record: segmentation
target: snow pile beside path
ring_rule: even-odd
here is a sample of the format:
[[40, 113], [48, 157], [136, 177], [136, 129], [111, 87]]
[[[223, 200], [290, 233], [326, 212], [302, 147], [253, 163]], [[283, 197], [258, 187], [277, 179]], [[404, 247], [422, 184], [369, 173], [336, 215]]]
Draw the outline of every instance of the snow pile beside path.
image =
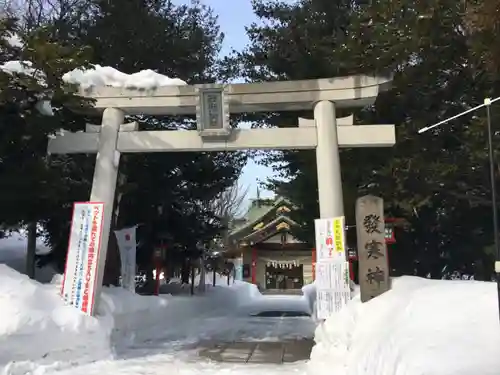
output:
[[[319, 321], [316, 319], [317, 315], [316, 304], [317, 293], [316, 284], [317, 283], [313, 282], [302, 287], [302, 292], [308, 303], [314, 320]], [[356, 285], [351, 279], [350, 284], [351, 294], [351, 298], [354, 298], [359, 292], [359, 285]]]
[[[232, 274], [229, 278], [229, 284], [228, 281], [228, 276], [222, 275], [216, 272], [215, 275], [215, 285], [218, 286], [230, 286], [234, 284], [234, 282], [235, 282], [239, 281], [233, 279]], [[206, 272], [205, 275], [205, 285], [213, 285], [213, 272]], [[199, 274], [195, 276], [195, 285], [199, 285], [201, 277], [201, 274]]]
[[186, 85], [186, 82], [180, 79], [167, 77], [152, 70], [143, 70], [132, 74], [128, 74], [121, 72], [114, 68], [105, 66], [96, 65], [91, 69], [76, 69], [63, 75], [62, 79], [67, 83], [78, 85], [84, 89], [95, 87], [110, 87], [143, 90], [152, 90], [164, 86], [179, 86]]
[[98, 306], [98, 318], [86, 316], [73, 307], [65, 305], [59, 294], [63, 275], [56, 275], [52, 283], [43, 285], [27, 277], [4, 265], [0, 265], [0, 309], [1, 313], [0, 330], [0, 373], [3, 367], [7, 374], [23, 373], [35, 365], [73, 362], [84, 363], [113, 357], [115, 347], [120, 340], [129, 338], [132, 333], [147, 328], [154, 330], [155, 326], [165, 322], [165, 313], [168, 309], [168, 299], [151, 296], [142, 296], [131, 293], [121, 288], [103, 288], [101, 302]]
[[97, 307], [97, 314], [99, 319], [110, 319], [112, 323], [112, 333], [110, 345], [114, 346], [117, 342], [129, 342], [136, 339], [137, 333], [152, 330], [156, 327], [165, 323], [165, 314], [169, 307], [168, 296], [142, 296], [131, 292], [119, 287], [111, 287], [102, 289], [100, 304]]
[[240, 281], [236, 280], [234, 283], [227, 287], [222, 287], [223, 284], [221, 284], [222, 290], [227, 293], [228, 298], [232, 298], [235, 300], [232, 303], [239, 306], [255, 300], [262, 297], [261, 293], [256, 285], [244, 281]]
[[315, 282], [313, 282], [302, 287], [302, 291], [303, 295], [307, 301], [312, 312], [313, 310], [314, 312], [316, 301], [316, 287]]
[[317, 343], [313, 349], [309, 369], [311, 374], [362, 375], [498, 375], [500, 371], [500, 330], [498, 326], [498, 305], [495, 284], [475, 281], [461, 281], [431, 280], [408, 276], [394, 279], [392, 290], [373, 300], [362, 304], [358, 294], [344, 310], [328, 319], [316, 329], [315, 339]]
[[167, 306], [167, 302], [166, 298], [161, 298], [154, 296], [143, 296], [132, 293], [129, 291], [120, 287], [105, 287], [102, 292], [100, 305], [98, 309], [98, 315], [109, 315], [118, 316], [124, 314], [134, 314], [141, 313], [145, 310], [151, 310], [162, 309]]
[[105, 319], [101, 320], [85, 316], [72, 307], [65, 305], [59, 295], [59, 284], [52, 284], [42, 285], [4, 265], [0, 265], [0, 309], [1, 313], [0, 328], [0, 368], [10, 363], [25, 361], [53, 362], [63, 360], [70, 360], [72, 355], [77, 352], [80, 358], [103, 359], [110, 355], [109, 338], [111, 331], [111, 325]]

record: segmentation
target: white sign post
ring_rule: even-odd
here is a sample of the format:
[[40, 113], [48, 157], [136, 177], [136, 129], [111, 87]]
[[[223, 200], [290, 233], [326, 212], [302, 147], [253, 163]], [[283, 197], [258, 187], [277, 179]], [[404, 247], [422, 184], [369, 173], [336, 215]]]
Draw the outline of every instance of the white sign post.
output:
[[66, 303], [70, 304], [88, 315], [94, 315], [95, 299], [97, 286], [97, 262], [99, 254], [102, 230], [102, 224], [104, 208], [104, 204], [99, 202], [80, 202], [74, 204], [69, 243], [64, 276], [61, 290], [61, 294]]
[[121, 284], [123, 288], [135, 293], [136, 260], [136, 249], [137, 245], [136, 240], [136, 230], [137, 226], [130, 227], [115, 231], [115, 235], [117, 239], [117, 244], [120, 252], [121, 266], [121, 277], [122, 279]]
[[340, 311], [350, 300], [350, 290], [349, 265], [346, 256], [345, 235], [344, 231], [345, 223], [344, 217], [339, 217], [330, 219], [319, 219], [315, 220], [316, 243], [316, 276], [317, 304], [317, 318], [323, 320], [329, 317], [332, 313]]

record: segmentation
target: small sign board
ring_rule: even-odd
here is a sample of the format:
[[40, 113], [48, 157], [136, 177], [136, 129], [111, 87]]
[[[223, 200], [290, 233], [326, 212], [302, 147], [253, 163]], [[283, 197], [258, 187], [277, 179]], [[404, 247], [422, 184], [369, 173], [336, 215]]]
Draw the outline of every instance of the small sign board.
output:
[[389, 267], [388, 263], [385, 233], [383, 202], [383, 198], [368, 195], [357, 199], [356, 204], [356, 222], [358, 253], [359, 267], [359, 277], [361, 301], [364, 302], [376, 297], [390, 289]]
[[345, 225], [345, 217], [336, 217], [338, 218], [326, 219], [316, 219], [315, 222], [316, 257], [317, 261], [334, 260], [346, 261], [345, 238], [345, 233], [344, 229]]
[[198, 94], [196, 110], [197, 122], [197, 127], [202, 137], [216, 137], [227, 136], [230, 134], [229, 113], [229, 109], [225, 94], [224, 85], [210, 84], [197, 86], [197, 92]]
[[74, 203], [67, 257], [61, 292], [64, 301], [80, 310], [87, 315], [93, 315], [94, 311], [96, 291], [98, 287], [97, 282], [97, 264], [101, 239], [104, 208], [104, 203], [96, 202], [82, 202], [80, 203]]

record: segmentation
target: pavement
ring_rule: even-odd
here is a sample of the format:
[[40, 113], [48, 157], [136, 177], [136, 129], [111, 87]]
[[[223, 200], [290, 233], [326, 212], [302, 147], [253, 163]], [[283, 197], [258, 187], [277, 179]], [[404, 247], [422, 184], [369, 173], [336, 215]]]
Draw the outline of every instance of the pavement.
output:
[[314, 343], [313, 339], [302, 339], [300, 340], [295, 340], [276, 342], [243, 342], [217, 343], [205, 343], [200, 346], [198, 350], [198, 356], [206, 358], [218, 362], [244, 363], [255, 364], [282, 364], [308, 360]]
[[276, 289], [265, 289], [260, 292], [264, 295], [303, 295], [303, 293], [301, 289], [288, 289], [284, 290]]

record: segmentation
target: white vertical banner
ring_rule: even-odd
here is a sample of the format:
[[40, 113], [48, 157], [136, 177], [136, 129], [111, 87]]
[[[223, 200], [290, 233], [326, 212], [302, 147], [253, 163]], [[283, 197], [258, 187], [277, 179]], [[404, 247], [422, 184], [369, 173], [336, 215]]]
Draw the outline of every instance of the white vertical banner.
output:
[[234, 259], [235, 275], [235, 280], [243, 281], [243, 258], [241, 257], [239, 257]]
[[97, 274], [97, 264], [101, 241], [103, 213], [104, 211], [104, 204], [99, 202], [79, 202], [74, 204], [66, 263], [61, 291], [61, 295], [65, 302], [75, 307], [88, 315], [93, 315], [95, 304], [95, 296], [98, 286], [96, 282]]
[[136, 238], [136, 231], [137, 226], [136, 226], [114, 231], [115, 233], [120, 254], [121, 264], [121, 276], [122, 280], [121, 283], [122, 287], [134, 293], [135, 293], [136, 261], [136, 249], [137, 245]]
[[349, 302], [351, 293], [350, 288], [349, 265], [346, 255], [345, 236], [345, 217], [338, 217], [329, 219], [315, 219], [315, 226], [316, 254], [316, 263], [315, 268], [316, 278], [315, 282], [317, 293], [317, 318], [323, 320], [327, 318], [334, 313], [339, 311]]

